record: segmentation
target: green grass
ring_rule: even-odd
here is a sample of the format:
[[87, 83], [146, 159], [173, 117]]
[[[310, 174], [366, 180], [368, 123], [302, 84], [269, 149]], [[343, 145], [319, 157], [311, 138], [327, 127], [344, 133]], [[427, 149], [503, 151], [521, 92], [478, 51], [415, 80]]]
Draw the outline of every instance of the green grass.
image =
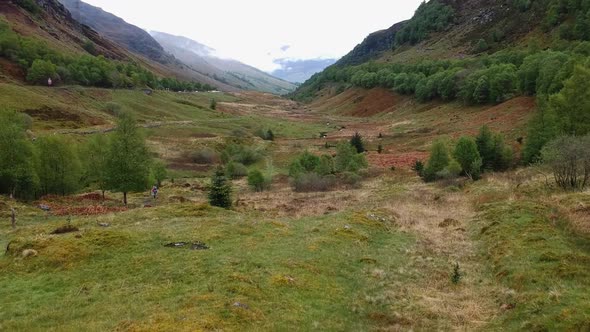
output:
[[[373, 285], [367, 268], [404, 266], [408, 263], [403, 255], [390, 255], [414, 245], [412, 236], [384, 229], [382, 225], [348, 213], [298, 220], [267, 220], [261, 215], [246, 215], [198, 206], [171, 205], [150, 210], [136, 210], [105, 218], [113, 223], [110, 229], [97, 229], [95, 218], [75, 220], [74, 224], [82, 229], [79, 239], [73, 234], [50, 236], [33, 234], [46, 234], [60, 223], [43, 223], [31, 222], [29, 227], [18, 230], [12, 245], [13, 254], [0, 258], [0, 298], [0, 330], [31, 331], [48, 329], [71, 330], [105, 330], [134, 327], [142, 329], [180, 329], [281, 330], [367, 330], [371, 325], [367, 312], [383, 309], [364, 304], [363, 293]], [[173, 241], [192, 241], [200, 240], [211, 246], [211, 250], [199, 251], [165, 248], [163, 244]], [[23, 260], [17, 256], [22, 248], [35, 248], [42, 252], [41, 256]], [[234, 306], [238, 301], [244, 307]], [[364, 305], [363, 310], [354, 309]]]
[[506, 311], [493, 322], [492, 327], [499, 330], [566, 331], [585, 331], [590, 329], [590, 249], [590, 240], [569, 232], [564, 220], [553, 210], [537, 202], [522, 199], [521, 201], [509, 203], [505, 201], [490, 204], [484, 207], [479, 224], [481, 245], [486, 258], [490, 263], [495, 279], [510, 290], [504, 295], [503, 304], [514, 306], [514, 309]]

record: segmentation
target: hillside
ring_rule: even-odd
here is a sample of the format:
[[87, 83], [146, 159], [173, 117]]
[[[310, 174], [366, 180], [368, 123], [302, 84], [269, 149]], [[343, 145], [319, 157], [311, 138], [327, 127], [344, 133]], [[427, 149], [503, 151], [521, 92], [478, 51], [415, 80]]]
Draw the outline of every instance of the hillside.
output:
[[[0, 3], [0, 37], [4, 46], [0, 51], [3, 76], [10, 80], [27, 81], [38, 84], [46, 84], [48, 76], [58, 83], [65, 83], [107, 87], [117, 85], [124, 87], [136, 86], [141, 87], [148, 86], [155, 88], [157, 78], [171, 78], [186, 82], [196, 82], [200, 85], [212, 86], [229, 91], [238, 90], [198, 73], [177, 61], [170, 64], [162, 64], [130, 51], [100, 34], [88, 26], [79, 23], [65, 7], [56, 0], [37, 0], [25, 2], [9, 1]], [[35, 78], [28, 75], [36, 59], [41, 61], [35, 70], [46, 78], [42, 81], [31, 82]], [[100, 70], [101, 75], [91, 75], [83, 69], [91, 67]], [[128, 68], [123, 68], [120, 64], [125, 64]], [[139, 74], [131, 77], [133, 72]], [[115, 70], [119, 73], [113, 76]], [[72, 70], [78, 72], [73, 75]]]
[[161, 32], [151, 32], [152, 36], [169, 52], [192, 68], [199, 72], [231, 86], [244, 90], [254, 90], [279, 94], [285, 94], [294, 90], [296, 86], [293, 84], [275, 77], [253, 67], [231, 59], [225, 59], [215, 56], [215, 50], [207, 46], [185, 37], [175, 36]]
[[147, 58], [163, 64], [171, 63], [175, 61], [173, 57], [165, 52], [163, 48], [148, 33], [142, 29], [126, 22], [120, 18], [99, 8], [78, 0], [59, 0], [70, 12], [75, 20], [94, 29], [107, 38], [125, 47], [132, 52], [142, 55]]
[[[529, 44], [538, 51], [552, 46], [562, 48], [568, 43], [571, 51], [576, 45], [575, 40], [586, 40], [586, 36], [575, 37], [576, 26], [575, 13], [577, 9], [570, 9], [555, 7], [558, 2], [549, 0], [533, 2], [525, 1], [504, 2], [480, 0], [461, 1], [445, 0], [432, 0], [421, 5], [411, 20], [394, 24], [391, 28], [371, 34], [353, 50], [334, 65], [314, 77], [301, 86], [293, 96], [298, 100], [310, 101], [317, 97], [317, 92], [332, 83], [345, 84], [341, 89], [351, 85], [369, 88], [376, 86], [391, 88], [403, 94], [415, 94], [416, 86], [423, 77], [414, 76], [410, 77], [410, 86], [399, 87], [403, 82], [399, 78], [396, 86], [395, 78], [401, 73], [418, 73], [427, 77], [435, 74], [437, 70], [452, 68], [462, 69], [455, 81], [457, 87], [463, 85], [463, 81], [475, 70], [489, 67], [493, 63], [513, 64], [517, 69], [523, 63]], [[441, 65], [437, 69], [424, 71], [419, 64], [429, 62]], [[363, 79], [360, 74], [353, 78], [359, 72], [372, 74]], [[555, 18], [551, 18], [553, 8], [559, 8]], [[380, 78], [370, 77], [374, 72], [376, 76], [381, 69]], [[436, 93], [426, 99], [436, 98]]]

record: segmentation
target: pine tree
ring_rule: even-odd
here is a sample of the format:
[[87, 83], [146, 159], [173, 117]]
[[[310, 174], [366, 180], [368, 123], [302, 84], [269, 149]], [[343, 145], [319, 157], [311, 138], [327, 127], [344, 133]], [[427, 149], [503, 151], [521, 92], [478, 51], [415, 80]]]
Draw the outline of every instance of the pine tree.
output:
[[362, 153], [366, 151], [364, 147], [362, 136], [357, 132], [351, 139], [350, 144], [356, 149], [357, 153]]
[[124, 114], [118, 119], [118, 125], [110, 142], [107, 160], [107, 186], [110, 190], [123, 193], [123, 202], [127, 206], [127, 194], [130, 192], [147, 190], [149, 187], [149, 181], [151, 162], [150, 155], [143, 136], [140, 132], [134, 119], [130, 115]]
[[231, 194], [232, 190], [231, 183], [227, 178], [223, 169], [219, 167], [215, 172], [211, 180], [211, 184], [209, 188], [209, 192], [208, 196], [210, 205], [227, 209], [231, 208], [232, 204], [231, 199]]
[[466, 174], [470, 176], [475, 173], [479, 174], [480, 170], [478, 169], [472, 169], [478, 159], [481, 159], [480, 153], [478, 151], [477, 146], [475, 142], [472, 138], [464, 136], [459, 139], [456, 146], [453, 154], [455, 159], [461, 167], [462, 171]]

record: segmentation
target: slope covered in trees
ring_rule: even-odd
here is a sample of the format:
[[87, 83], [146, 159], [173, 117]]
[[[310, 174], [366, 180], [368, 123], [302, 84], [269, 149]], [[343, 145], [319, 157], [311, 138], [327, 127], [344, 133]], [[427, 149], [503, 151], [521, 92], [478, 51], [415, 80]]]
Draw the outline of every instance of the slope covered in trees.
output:
[[[540, 1], [512, 1], [506, 4], [479, 0], [462, 1], [432, 0], [422, 3], [411, 20], [398, 24], [396, 31], [391, 30], [388, 35], [381, 33], [371, 36], [337, 64], [314, 76], [299, 88], [292, 96], [296, 100], [306, 102], [316, 100], [319, 96], [334, 95], [353, 87], [366, 89], [381, 88], [389, 89], [398, 94], [411, 96], [418, 102], [441, 101], [468, 104], [498, 104], [519, 96], [536, 96], [541, 109], [532, 123], [524, 154], [525, 161], [532, 162], [538, 158], [543, 145], [560, 134], [584, 135], [588, 130], [577, 125], [586, 119], [587, 110], [574, 105], [585, 105], [587, 92], [590, 87], [582, 78], [590, 66], [590, 45], [587, 30], [590, 2], [550, 0]], [[359, 49], [368, 49], [374, 44], [388, 45], [388, 50], [359, 56]]]

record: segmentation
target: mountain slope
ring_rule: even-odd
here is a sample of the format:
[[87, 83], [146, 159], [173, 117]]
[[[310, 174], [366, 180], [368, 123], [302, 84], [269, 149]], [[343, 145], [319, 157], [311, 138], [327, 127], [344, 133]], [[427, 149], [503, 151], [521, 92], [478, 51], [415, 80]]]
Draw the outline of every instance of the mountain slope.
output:
[[[574, 49], [579, 40], [590, 40], [588, 24], [585, 14], [588, 10], [588, 5], [584, 3], [563, 6], [559, 0], [527, 1], [514, 1], [510, 2], [486, 0], [431, 0], [420, 5], [412, 19], [395, 24], [391, 28], [371, 34], [353, 50], [334, 65], [313, 77], [302, 85], [291, 97], [301, 101], [311, 101], [323, 95], [340, 92], [352, 86], [367, 88], [380, 87], [392, 89], [400, 93], [414, 95], [421, 100], [441, 99], [446, 100], [462, 99], [467, 102], [483, 102], [496, 103], [521, 93], [519, 78], [514, 76], [528, 55], [526, 45], [534, 45], [533, 52], [537, 52], [544, 48], [554, 47], [576, 53], [582, 52]], [[484, 94], [478, 97], [463, 87], [471, 88], [483, 75], [486, 80], [500, 72], [511, 77], [499, 96], [491, 95], [498, 91], [490, 91], [489, 81], [486, 84]], [[447, 83], [446, 92], [440, 85], [442, 81]], [[538, 91], [526, 91], [525, 94], [534, 94]], [[337, 85], [339, 89], [325, 90]], [[563, 69], [571, 71], [571, 65]], [[501, 64], [505, 67], [492, 68]], [[554, 86], [562, 85], [560, 80]]]
[[174, 58], [165, 52], [163, 48], [144, 30], [126, 22], [122, 19], [97, 7], [88, 4], [78, 0], [59, 0], [70, 12], [76, 20], [85, 25], [89, 26], [111, 40], [116, 42], [124, 46], [131, 51], [144, 56], [149, 59], [165, 64], [174, 62]]
[[[81, 58], [88, 55], [97, 56], [104, 56], [105, 58], [139, 66], [160, 77], [175, 78], [182, 81], [191, 81], [216, 87], [225, 91], [238, 91], [238, 89], [227, 85], [199, 73], [176, 60], [172, 63], [164, 64], [152, 60], [140, 54], [132, 52], [122, 45], [112, 41], [88, 26], [77, 21], [62, 3], [56, 0], [33, 0], [29, 1], [0, 1], [0, 21], [6, 22], [7, 28], [11, 34], [16, 34], [16, 42], [12, 42], [12, 37], [4, 35], [10, 48], [16, 47], [21, 49], [19, 54], [15, 54], [11, 51], [5, 52], [0, 52], [0, 70], [3, 77], [24, 81], [32, 63], [31, 55], [36, 54], [42, 58], [43, 53], [49, 52], [58, 56], [54, 62], [62, 62], [62, 75], [69, 75], [63, 63], [66, 59]], [[24, 62], [19, 60], [16, 56], [29, 58]], [[77, 82], [83, 82], [86, 78], [79, 78]], [[18, 36], [28, 41], [19, 41]]]
[[177, 58], [199, 72], [231, 86], [245, 90], [255, 90], [279, 94], [284, 94], [292, 91], [297, 87], [292, 83], [282, 80], [253, 67], [231, 59], [225, 59], [215, 56], [213, 49], [186, 37], [176, 36], [161, 32], [151, 32], [152, 36], [169, 52]]
[[380, 56], [383, 52], [391, 50], [396, 34], [407, 22], [400, 22], [385, 30], [378, 31], [369, 35], [363, 42], [358, 45], [349, 53], [340, 59], [337, 63], [337, 65], [357, 65]]

